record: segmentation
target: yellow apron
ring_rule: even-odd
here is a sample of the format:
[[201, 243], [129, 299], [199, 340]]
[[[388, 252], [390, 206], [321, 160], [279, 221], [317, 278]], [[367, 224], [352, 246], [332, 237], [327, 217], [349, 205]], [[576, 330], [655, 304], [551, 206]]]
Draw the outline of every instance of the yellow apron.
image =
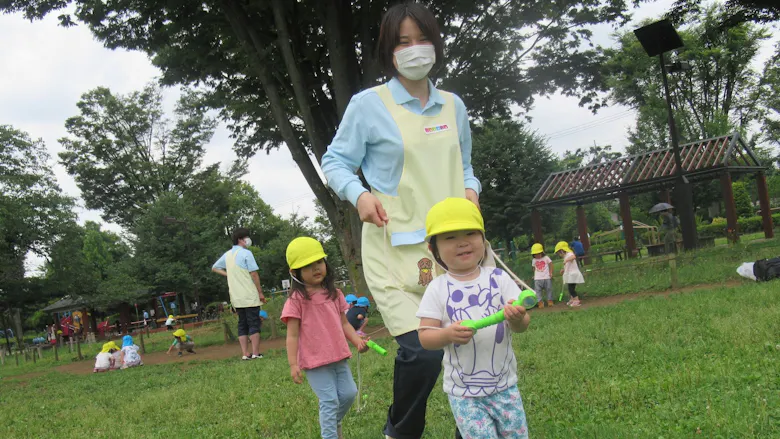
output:
[[228, 276], [229, 293], [231, 301], [231, 305], [235, 308], [260, 307], [261, 303], [257, 289], [252, 279], [250, 272], [237, 264], [236, 260], [239, 250], [231, 251], [226, 254], [226, 265]]
[[365, 278], [388, 330], [394, 337], [417, 329], [420, 321], [415, 315], [426, 287], [435, 276], [437, 265], [425, 241], [425, 219], [430, 207], [448, 197], [465, 197], [463, 168], [453, 94], [440, 91], [445, 101], [439, 116], [418, 115], [395, 103], [387, 84], [374, 88], [395, 121], [401, 133], [403, 143], [404, 165], [396, 196], [384, 194], [372, 188], [372, 192], [381, 202], [390, 220], [386, 229], [365, 222], [362, 232], [362, 261]]

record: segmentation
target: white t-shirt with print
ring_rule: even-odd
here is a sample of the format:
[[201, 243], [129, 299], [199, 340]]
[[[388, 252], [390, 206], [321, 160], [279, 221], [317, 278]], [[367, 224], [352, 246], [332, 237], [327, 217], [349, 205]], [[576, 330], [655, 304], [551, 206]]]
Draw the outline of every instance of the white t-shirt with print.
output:
[[136, 345], [128, 346], [122, 348], [122, 352], [124, 353], [124, 364], [132, 364], [139, 363], [141, 360], [139, 353], [140, 348]]
[[533, 258], [532, 262], [532, 266], [534, 270], [534, 280], [542, 280], [551, 279], [550, 270], [550, 265], [552, 261], [548, 256], [544, 256], [540, 258]]
[[[444, 347], [443, 365], [444, 369], [444, 390], [447, 394], [460, 397], [482, 397], [497, 393], [517, 384], [517, 363], [511, 343], [511, 331], [506, 321], [500, 324], [480, 329], [468, 344], [464, 345], [451, 344]], [[471, 319], [475, 320], [499, 312], [509, 300], [517, 300], [521, 291], [507, 273], [497, 268], [483, 267], [478, 278], [470, 281], [459, 281], [447, 274], [435, 278], [428, 286], [422, 299], [416, 317], [421, 318], [428, 318], [440, 320], [444, 329], [454, 322]]]
[[109, 353], [105, 352], [101, 352], [96, 355], [96, 359], [94, 368], [99, 369], [108, 369], [111, 365], [110, 363], [113, 356]]

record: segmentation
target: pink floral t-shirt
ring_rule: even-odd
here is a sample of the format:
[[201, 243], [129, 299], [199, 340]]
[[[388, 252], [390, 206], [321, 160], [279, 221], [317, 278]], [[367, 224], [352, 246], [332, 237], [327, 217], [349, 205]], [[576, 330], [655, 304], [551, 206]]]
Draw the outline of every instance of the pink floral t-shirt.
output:
[[346, 359], [351, 357], [351, 352], [348, 346], [342, 323], [342, 319], [349, 308], [341, 291], [337, 289], [338, 297], [334, 300], [329, 300], [327, 290], [323, 289], [316, 292], [310, 293], [310, 300], [305, 299], [301, 294], [296, 293], [287, 300], [282, 311], [281, 319], [286, 325], [290, 318], [300, 319], [300, 324], [298, 350], [298, 366], [302, 369], [312, 369]]

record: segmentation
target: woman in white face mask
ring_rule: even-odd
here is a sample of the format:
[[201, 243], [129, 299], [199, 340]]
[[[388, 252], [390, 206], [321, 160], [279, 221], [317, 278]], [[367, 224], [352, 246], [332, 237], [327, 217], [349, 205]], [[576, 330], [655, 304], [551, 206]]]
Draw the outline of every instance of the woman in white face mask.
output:
[[[442, 351], [427, 351], [421, 347], [417, 333], [419, 321], [415, 316], [421, 297], [437, 268], [425, 242], [425, 220], [428, 210], [435, 204], [449, 197], [467, 198], [477, 204], [481, 187], [471, 167], [471, 134], [465, 106], [458, 96], [437, 89], [429, 78], [443, 62], [443, 43], [436, 19], [430, 11], [420, 4], [408, 3], [391, 7], [383, 16], [377, 48], [378, 61], [390, 81], [352, 96], [337, 133], [322, 160], [322, 168], [330, 187], [343, 199], [355, 205], [364, 224], [362, 234], [362, 264], [365, 278], [386, 326], [399, 345], [394, 377], [394, 396], [384, 431], [388, 438], [419, 438], [423, 434], [427, 400], [441, 370]], [[364, 188], [355, 172], [360, 167], [371, 189]]]

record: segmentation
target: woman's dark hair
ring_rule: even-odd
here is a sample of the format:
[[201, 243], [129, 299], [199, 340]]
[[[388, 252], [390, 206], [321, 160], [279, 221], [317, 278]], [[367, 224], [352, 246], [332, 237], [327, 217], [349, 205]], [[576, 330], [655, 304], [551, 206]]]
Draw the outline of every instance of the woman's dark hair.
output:
[[385, 74], [389, 77], [393, 77], [399, 74], [393, 63], [393, 50], [400, 42], [400, 26], [406, 17], [411, 18], [434, 46], [436, 57], [436, 63], [431, 72], [435, 72], [437, 68], [443, 64], [444, 56], [444, 45], [436, 18], [425, 6], [412, 2], [396, 4], [387, 10], [382, 19], [377, 47], [377, 59]]
[[234, 245], [238, 245], [238, 241], [247, 237], [250, 235], [249, 230], [245, 228], [237, 228], [232, 234], [232, 241]]
[[[305, 300], [312, 300], [306, 290], [306, 286], [297, 280], [302, 280], [301, 268], [292, 270], [294, 277], [291, 281], [291, 286], [288, 295], [291, 299], [296, 293], [301, 295]], [[321, 286], [328, 291], [328, 300], [334, 300], [339, 296], [335, 285], [334, 274], [326, 259], [325, 261], [326, 269], [326, 274]]]

